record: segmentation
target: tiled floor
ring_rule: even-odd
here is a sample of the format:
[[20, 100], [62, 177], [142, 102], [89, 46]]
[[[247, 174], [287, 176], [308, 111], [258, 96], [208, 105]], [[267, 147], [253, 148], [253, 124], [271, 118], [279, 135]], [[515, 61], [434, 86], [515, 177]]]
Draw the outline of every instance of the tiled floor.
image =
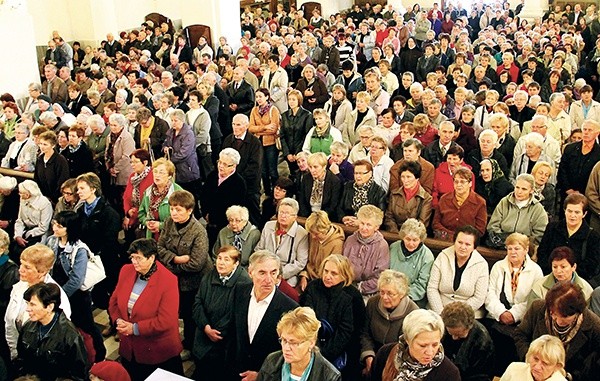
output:
[[[105, 338], [104, 342], [107, 352], [107, 359], [112, 360], [118, 360], [119, 356], [118, 351], [119, 347], [119, 343], [113, 337]], [[95, 322], [99, 325], [101, 330], [108, 326], [108, 315], [106, 311], [97, 309], [94, 312]], [[184, 373], [186, 377], [191, 377], [194, 370], [194, 365], [192, 361], [184, 361], [183, 364]], [[180, 323], [180, 332], [183, 332], [181, 321]]]

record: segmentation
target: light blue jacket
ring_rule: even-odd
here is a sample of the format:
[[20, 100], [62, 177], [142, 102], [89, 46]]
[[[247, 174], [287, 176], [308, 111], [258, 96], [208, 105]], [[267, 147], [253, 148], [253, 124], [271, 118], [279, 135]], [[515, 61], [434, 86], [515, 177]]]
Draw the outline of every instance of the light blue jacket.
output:
[[[79, 240], [74, 243], [67, 243], [63, 251], [60, 249], [59, 242], [59, 238], [53, 235], [47, 238], [45, 244], [53, 250], [55, 254], [55, 259], [59, 260], [65, 272], [69, 278], [67, 282], [62, 287], [68, 297], [71, 297], [75, 292], [81, 288], [85, 279], [89, 254], [89, 249], [87, 245], [80, 240]], [[75, 253], [75, 259], [73, 262], [73, 253]]]

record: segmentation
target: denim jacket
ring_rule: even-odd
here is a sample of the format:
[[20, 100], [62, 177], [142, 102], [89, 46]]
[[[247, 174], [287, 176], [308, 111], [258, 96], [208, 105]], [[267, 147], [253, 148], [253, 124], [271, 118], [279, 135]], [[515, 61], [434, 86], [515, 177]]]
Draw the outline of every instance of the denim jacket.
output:
[[[48, 237], [45, 244], [54, 251], [56, 260], [60, 260], [62, 266], [69, 279], [62, 287], [68, 297], [71, 297], [83, 284], [86, 275], [89, 249], [87, 245], [80, 240], [73, 243], [68, 242], [63, 251], [59, 246], [59, 238], [53, 235], [53, 236]], [[73, 253], [76, 253], [74, 263], [72, 257]]]

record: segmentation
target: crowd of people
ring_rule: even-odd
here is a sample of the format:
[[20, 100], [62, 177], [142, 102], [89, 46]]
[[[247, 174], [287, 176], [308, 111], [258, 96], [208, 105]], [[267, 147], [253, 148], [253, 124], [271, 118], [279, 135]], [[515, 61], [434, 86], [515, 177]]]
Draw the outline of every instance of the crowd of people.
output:
[[[498, 0], [464, 9], [460, 2], [399, 10], [390, 5], [367, 5], [323, 17], [317, 7], [311, 14], [279, 4], [275, 13], [247, 8], [241, 15], [241, 47], [235, 51], [224, 36], [212, 47], [205, 36], [189, 42], [186, 35], [148, 21], [128, 33], [108, 34], [99, 47], [69, 44], [55, 31], [43, 59], [41, 83], [29, 83], [29, 97], [18, 101], [10, 94], [0, 95], [0, 165], [29, 178], [0, 177], [0, 270], [4, 340], [0, 340], [0, 378], [34, 375], [43, 380], [143, 380], [158, 368], [183, 375], [182, 359], [194, 361], [194, 380], [492, 380], [595, 380], [600, 369], [600, 107], [600, 26], [596, 5], [555, 5], [532, 21], [520, 17], [523, 2], [514, 9]], [[106, 278], [90, 289], [86, 278], [96, 256], [103, 261]], [[107, 361], [103, 336], [119, 339], [119, 362]], [[94, 321], [94, 309], [107, 309], [110, 325], [101, 333]], [[477, 247], [507, 252], [491, 266]], [[445, 247], [436, 256], [427, 245], [430, 239]]]

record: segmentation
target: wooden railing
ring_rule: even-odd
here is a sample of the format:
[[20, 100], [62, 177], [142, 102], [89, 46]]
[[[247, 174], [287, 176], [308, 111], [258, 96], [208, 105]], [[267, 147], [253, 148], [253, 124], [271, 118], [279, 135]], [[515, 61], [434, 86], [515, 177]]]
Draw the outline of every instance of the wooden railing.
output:
[[0, 174], [4, 176], [8, 176], [15, 177], [19, 182], [28, 179], [33, 180], [34, 176], [32, 172], [27, 172], [19, 171], [7, 168], [0, 168]]
[[[496, 262], [506, 257], [506, 251], [487, 248], [488, 247], [478, 246], [477, 251], [489, 262], [490, 268]], [[437, 256], [438, 253], [444, 249], [452, 245], [452, 242], [445, 241], [431, 238], [425, 238], [424, 244]], [[385, 231], [380, 231], [388, 243], [390, 244], [399, 240], [398, 234]], [[334, 224], [339, 226], [343, 229], [346, 236], [353, 234], [358, 229], [348, 226], [342, 224], [334, 223]], [[297, 220], [300, 225], [304, 226], [306, 218], [302, 217], [298, 217]]]

